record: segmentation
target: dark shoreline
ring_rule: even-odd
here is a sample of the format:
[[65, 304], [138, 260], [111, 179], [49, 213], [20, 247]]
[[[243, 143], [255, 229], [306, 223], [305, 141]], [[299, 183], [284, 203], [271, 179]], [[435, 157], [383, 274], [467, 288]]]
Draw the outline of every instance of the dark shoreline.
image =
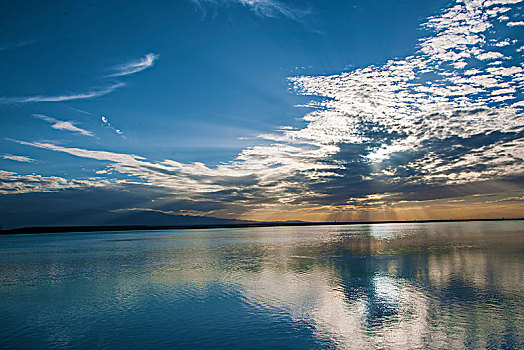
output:
[[59, 226], [37, 227], [26, 227], [0, 230], [0, 235], [21, 234], [56, 233], [83, 232], [114, 231], [134, 231], [157, 230], [178, 230], [201, 229], [234, 228], [267, 227], [296, 226], [350, 225], [375, 224], [412, 223], [458, 222], [483, 221], [515, 221], [524, 220], [524, 218], [503, 218], [499, 219], [470, 219], [448, 220], [423, 220], [401, 221], [370, 221], [332, 222], [250, 222], [234, 224], [198, 225], [167, 225], [157, 226], [153, 225], [105, 226]]

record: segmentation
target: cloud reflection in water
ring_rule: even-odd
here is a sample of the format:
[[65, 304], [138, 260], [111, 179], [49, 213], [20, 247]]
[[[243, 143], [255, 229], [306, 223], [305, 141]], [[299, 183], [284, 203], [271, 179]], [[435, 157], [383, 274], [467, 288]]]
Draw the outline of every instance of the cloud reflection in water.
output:
[[[69, 345], [90, 347], [94, 338], [109, 347], [121, 345], [121, 339], [133, 339], [133, 345], [212, 348], [262, 348], [267, 347], [364, 349], [379, 348], [520, 348], [523, 344], [524, 261], [521, 254], [524, 243], [520, 221], [507, 222], [482, 222], [262, 228], [150, 232], [96, 233], [47, 236], [45, 241], [31, 236], [10, 236], [0, 253], [1, 317], [11, 321], [0, 327], [4, 346], [41, 341], [51, 346]], [[118, 331], [107, 331], [116, 325]], [[140, 327], [141, 333], [132, 330]]]

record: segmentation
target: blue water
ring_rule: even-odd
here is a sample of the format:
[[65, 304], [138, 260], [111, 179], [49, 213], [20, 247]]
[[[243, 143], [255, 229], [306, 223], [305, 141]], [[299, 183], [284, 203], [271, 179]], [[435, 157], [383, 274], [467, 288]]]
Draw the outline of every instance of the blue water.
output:
[[58, 348], [91, 349], [95, 348], [262, 349], [460, 349], [465, 348], [524, 349], [524, 221], [478, 222], [262, 228], [13, 235], [0, 237], [0, 348], [21, 349]]

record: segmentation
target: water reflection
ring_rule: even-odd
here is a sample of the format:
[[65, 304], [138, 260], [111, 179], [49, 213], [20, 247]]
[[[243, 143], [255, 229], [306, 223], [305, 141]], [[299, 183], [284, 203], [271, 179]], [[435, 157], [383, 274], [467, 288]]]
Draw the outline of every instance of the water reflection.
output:
[[[120, 339], [134, 339], [127, 347], [159, 346], [213, 348], [247, 347], [328, 348], [354, 349], [379, 348], [524, 348], [524, 261], [523, 256], [524, 234], [519, 221], [509, 222], [490, 222], [267, 228], [202, 231], [59, 235], [45, 237], [5, 237], [1, 255], [0, 316], [10, 321], [0, 327], [3, 345], [18, 345], [21, 341], [52, 346], [115, 347]], [[120, 331], [118, 335], [107, 332], [116, 325]], [[140, 325], [140, 335], [129, 330]]]

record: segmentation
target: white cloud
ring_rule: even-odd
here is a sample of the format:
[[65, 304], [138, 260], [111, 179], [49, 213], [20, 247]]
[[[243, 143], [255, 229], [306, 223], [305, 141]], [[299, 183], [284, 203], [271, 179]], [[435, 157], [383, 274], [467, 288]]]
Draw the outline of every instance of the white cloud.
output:
[[503, 54], [499, 52], [495, 52], [491, 51], [492, 52], [487, 52], [479, 55], [476, 57], [480, 60], [488, 60], [500, 58], [505, 56]]
[[8, 154], [2, 154], [4, 155], [0, 155], [1, 158], [5, 159], [19, 162], [32, 163], [36, 162], [36, 160], [28, 157], [26, 156], [20, 156]]
[[123, 133], [121, 130], [114, 127], [111, 124], [106, 117], [102, 116], [101, 119], [102, 123], [107, 127], [113, 130], [116, 134], [121, 135], [122, 135], [124, 138]]
[[[422, 152], [424, 144], [436, 140], [455, 137], [466, 139], [480, 133], [488, 134], [492, 132], [510, 133], [522, 129], [521, 114], [515, 105], [506, 105], [505, 101], [513, 99], [521, 81], [522, 67], [508, 66], [509, 58], [496, 51], [486, 51], [486, 31], [494, 27], [483, 14], [485, 10], [481, 2], [473, 1], [458, 1], [455, 5], [436, 16], [430, 18], [424, 26], [433, 30], [436, 34], [420, 40], [420, 51], [413, 56], [397, 60], [392, 60], [381, 66], [374, 66], [329, 76], [301, 76], [290, 79], [299, 94], [325, 97], [322, 102], [313, 102], [310, 106], [318, 109], [304, 117], [308, 124], [303, 130], [282, 132], [290, 139], [309, 141], [318, 144], [363, 144], [380, 141], [372, 133], [379, 131], [386, 135], [400, 135], [381, 147], [374, 146], [367, 156], [370, 160], [377, 161], [388, 160], [393, 153], [406, 152]], [[482, 66], [463, 72], [457, 70], [465, 67], [464, 59], [473, 58], [484, 60], [503, 58], [498, 67]], [[439, 178], [430, 176], [430, 172], [424, 172], [416, 181], [458, 181], [452, 173], [440, 172]], [[496, 171], [484, 170], [483, 178], [492, 178], [516, 173], [514, 167], [499, 167]], [[433, 172], [448, 161], [435, 154], [427, 159]], [[417, 173], [423, 168], [408, 163], [404, 165]], [[481, 165], [483, 154], [488, 150], [481, 150], [475, 159]], [[430, 72], [439, 77], [433, 79], [419, 78]], [[521, 164], [522, 160], [516, 155], [512, 158], [514, 163]], [[410, 182], [410, 178], [404, 177], [397, 180]], [[449, 171], [459, 171], [460, 167], [452, 167]], [[282, 136], [277, 135], [272, 139], [277, 139]]]
[[516, 4], [522, 2], [522, 0], [486, 0], [482, 5], [486, 8], [495, 5], [505, 5]]
[[516, 66], [512, 66], [510, 67], [491, 67], [486, 69], [486, 71], [494, 75], [508, 76], [512, 76], [518, 73], [520, 73], [524, 71], [524, 69], [520, 67]]
[[[126, 85], [124, 82], [118, 82], [102, 88], [92, 89], [84, 92], [56, 95], [45, 95], [23, 96], [8, 96], [0, 97], [0, 104], [19, 104], [26, 103], [49, 102], [59, 102], [94, 98], [106, 95]], [[141, 71], [152, 66], [158, 57], [159, 56], [152, 53], [149, 53], [143, 58], [137, 61], [133, 61], [113, 68], [113, 73], [105, 77], [107, 78], [120, 77], [130, 75]]]
[[101, 96], [108, 94], [121, 87], [125, 86], [125, 84], [120, 82], [104, 88], [92, 90], [86, 92], [70, 94], [58, 95], [40, 95], [20, 97], [0, 97], [0, 104], [16, 104], [25, 103], [48, 102], [58, 102], [74, 100], [95, 98]]
[[92, 113], [79, 109], [71, 107], [70, 106], [71, 110], [73, 110], [82, 114], [89, 115], [93, 114]]
[[46, 149], [56, 151], [67, 153], [75, 156], [99, 160], [102, 160], [114, 162], [118, 162], [126, 164], [132, 164], [144, 158], [137, 156], [133, 155], [102, 151], [94, 151], [77, 148], [68, 148], [49, 143], [35, 142], [28, 142], [16, 140], [11, 140], [20, 144]]
[[507, 40], [500, 41], [495, 43], [494, 45], [498, 47], [502, 47], [507, 46], [511, 44], [509, 39], [505, 39]]
[[[333, 175], [326, 171], [334, 166], [321, 161], [324, 154], [337, 152], [338, 148], [333, 146], [316, 149], [303, 148], [290, 145], [259, 146], [246, 149], [233, 161], [220, 164], [212, 169], [199, 162], [185, 164], [171, 160], [165, 160], [161, 162], [152, 162], [142, 157], [136, 155], [65, 147], [49, 143], [11, 140], [20, 144], [68, 154], [80, 157], [110, 162], [109, 168], [117, 172], [135, 177], [152, 185], [161, 186], [173, 189], [180, 195], [184, 194], [189, 196], [201, 193], [206, 193], [227, 190], [262, 191], [269, 196], [273, 195], [278, 202], [285, 202], [302, 195], [308, 191], [304, 179], [311, 180]], [[302, 188], [303, 192], [297, 193], [296, 188]], [[293, 180], [293, 176], [302, 175]], [[288, 191], [291, 187], [295, 191]]]
[[511, 27], [516, 26], [524, 26], [524, 21], [520, 21], [516, 22], [509, 22], [508, 21], [507, 26]]
[[109, 181], [101, 178], [94, 178], [83, 180], [68, 180], [61, 177], [53, 176], [44, 176], [35, 174], [23, 175], [8, 171], [0, 170], [0, 194], [39, 192], [49, 192], [67, 188], [100, 187], [109, 184]]
[[158, 55], [152, 53], [148, 53], [144, 58], [126, 63], [113, 68], [114, 73], [107, 76], [110, 77], [116, 77], [125, 76], [137, 73], [146, 69], [153, 66], [155, 61], [158, 59]]
[[81, 135], [90, 136], [92, 137], [94, 135], [89, 131], [85, 130], [74, 125], [77, 122], [73, 121], [63, 121], [41, 114], [33, 114], [33, 116], [37, 118], [48, 122], [52, 124], [51, 126], [53, 129], [60, 130], [65, 130], [81, 134]]

